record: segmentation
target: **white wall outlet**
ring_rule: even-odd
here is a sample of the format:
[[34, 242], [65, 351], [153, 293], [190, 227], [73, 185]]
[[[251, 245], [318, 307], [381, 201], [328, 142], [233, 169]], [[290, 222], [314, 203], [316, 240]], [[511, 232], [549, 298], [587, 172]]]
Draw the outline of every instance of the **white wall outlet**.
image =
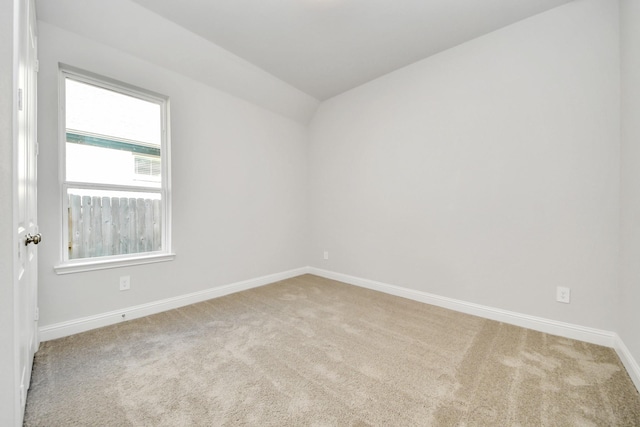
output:
[[328, 251], [324, 251], [323, 256], [324, 260], [328, 260], [329, 258], [329, 253]]
[[120, 291], [130, 290], [130, 276], [121, 276], [119, 280], [120, 287]]
[[557, 293], [556, 298], [558, 302], [566, 303], [570, 303], [570, 293], [571, 293], [570, 289], [571, 288], [558, 286], [557, 289]]

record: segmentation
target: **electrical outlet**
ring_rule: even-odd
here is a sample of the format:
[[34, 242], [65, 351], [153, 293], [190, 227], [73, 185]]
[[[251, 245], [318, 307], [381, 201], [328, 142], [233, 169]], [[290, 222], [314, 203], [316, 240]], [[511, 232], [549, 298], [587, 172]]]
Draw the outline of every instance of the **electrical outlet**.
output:
[[570, 303], [570, 295], [571, 293], [570, 288], [566, 287], [562, 287], [558, 286], [557, 289], [557, 293], [556, 298], [558, 302], [566, 303]]
[[130, 276], [121, 276], [119, 280], [120, 287], [120, 291], [130, 290]]
[[329, 253], [328, 251], [324, 251], [323, 258], [324, 256], [324, 260], [328, 260], [329, 258]]

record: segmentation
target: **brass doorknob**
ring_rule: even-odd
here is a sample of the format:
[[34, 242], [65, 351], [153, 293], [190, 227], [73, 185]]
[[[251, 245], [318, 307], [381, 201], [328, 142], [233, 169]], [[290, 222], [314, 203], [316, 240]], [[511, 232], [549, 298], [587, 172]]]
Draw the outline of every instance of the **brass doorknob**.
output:
[[32, 243], [36, 244], [36, 245], [40, 243], [42, 239], [42, 237], [40, 233], [39, 233], [35, 235], [27, 234], [25, 237], [25, 245]]

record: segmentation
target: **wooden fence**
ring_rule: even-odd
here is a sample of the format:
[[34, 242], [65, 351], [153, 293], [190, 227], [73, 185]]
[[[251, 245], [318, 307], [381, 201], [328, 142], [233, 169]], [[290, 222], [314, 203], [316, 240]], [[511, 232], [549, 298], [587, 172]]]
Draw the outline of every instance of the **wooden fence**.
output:
[[69, 194], [69, 259], [147, 252], [161, 250], [162, 246], [161, 225], [162, 216], [160, 200], [137, 198], [132, 198], [84, 196]]

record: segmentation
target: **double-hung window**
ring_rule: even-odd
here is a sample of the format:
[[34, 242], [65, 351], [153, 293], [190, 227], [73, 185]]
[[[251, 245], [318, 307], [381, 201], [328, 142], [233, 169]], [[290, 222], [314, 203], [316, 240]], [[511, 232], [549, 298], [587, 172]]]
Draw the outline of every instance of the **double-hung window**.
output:
[[123, 83], [65, 66], [60, 67], [60, 113], [62, 221], [62, 244], [61, 264], [55, 268], [58, 273], [63, 273], [168, 260], [172, 258], [170, 244], [169, 139], [169, 109], [167, 97]]

